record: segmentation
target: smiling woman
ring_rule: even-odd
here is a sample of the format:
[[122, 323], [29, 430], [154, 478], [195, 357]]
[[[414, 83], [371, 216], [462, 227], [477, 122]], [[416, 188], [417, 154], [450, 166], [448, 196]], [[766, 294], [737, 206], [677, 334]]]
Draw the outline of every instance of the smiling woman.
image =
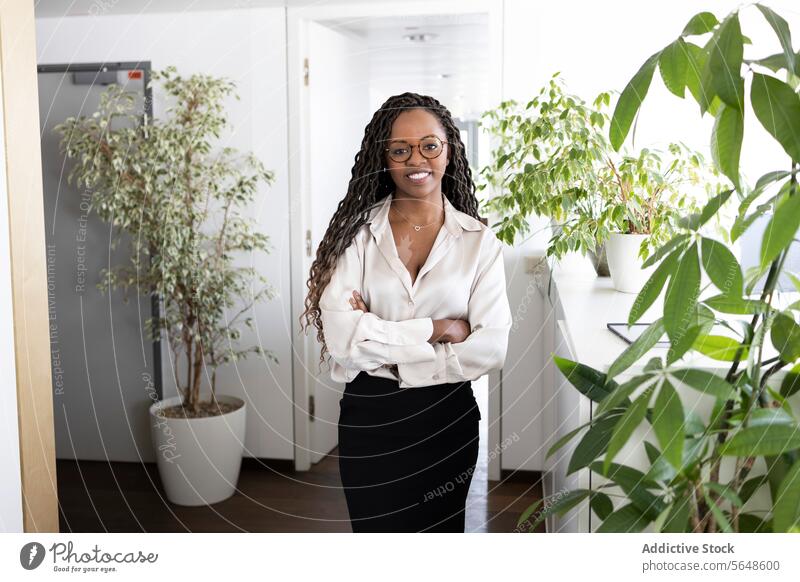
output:
[[347, 193], [330, 222], [311, 268], [304, 318], [317, 327], [324, 354], [329, 351], [332, 380], [347, 383], [339, 408], [339, 464], [353, 531], [464, 532], [465, 502], [477, 458], [479, 413], [470, 382], [503, 365], [512, 320], [507, 296], [501, 243], [477, 213], [477, 199], [463, 144], [448, 110], [432, 97], [406, 93], [387, 99], [366, 128]]

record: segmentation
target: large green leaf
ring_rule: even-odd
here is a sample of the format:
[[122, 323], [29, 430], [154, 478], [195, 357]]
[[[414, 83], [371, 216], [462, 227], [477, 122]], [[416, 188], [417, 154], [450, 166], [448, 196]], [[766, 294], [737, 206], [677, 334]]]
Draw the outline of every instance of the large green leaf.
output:
[[697, 351], [713, 359], [721, 361], [733, 361], [737, 359], [737, 353], [739, 353], [738, 359], [746, 359], [749, 353], [749, 349], [747, 345], [743, 345], [735, 339], [730, 337], [719, 335], [709, 335], [701, 334], [696, 338], [693, 348]]
[[701, 105], [701, 113], [703, 113], [707, 107], [706, 103], [712, 99], [714, 95], [707, 95], [704, 93], [703, 76], [707, 60], [707, 51], [700, 47], [692, 43], [687, 42], [685, 45], [687, 49], [687, 62], [686, 85], [697, 103]]
[[787, 363], [791, 364], [800, 358], [800, 327], [791, 316], [784, 312], [776, 315], [770, 330], [772, 344], [778, 351], [782, 360]]
[[679, 396], [669, 381], [665, 379], [662, 384], [653, 406], [652, 423], [656, 436], [666, 458], [674, 467], [679, 469], [682, 463], [684, 436], [684, 412]]
[[710, 43], [708, 60], [705, 74], [709, 76], [711, 85], [715, 93], [726, 104], [733, 108], [742, 110], [744, 106], [744, 84], [741, 75], [743, 52], [743, 41], [737, 12], [734, 12], [724, 19], [720, 25]]
[[669, 338], [674, 341], [686, 332], [692, 321], [699, 293], [700, 281], [700, 269], [699, 265], [697, 243], [693, 243], [682, 256], [674, 276], [670, 279], [666, 292], [664, 303], [664, 327]]
[[638, 112], [642, 102], [648, 91], [661, 51], [650, 56], [640, 68], [623, 90], [616, 104], [610, 125], [610, 141], [613, 148], [619, 150], [629, 131], [634, 118]]
[[684, 354], [690, 350], [696, 341], [698, 337], [703, 331], [702, 325], [692, 325], [679, 337], [672, 341], [667, 351], [667, 365], [670, 365], [682, 358]]
[[607, 373], [607, 378], [614, 378], [643, 357], [659, 340], [664, 333], [663, 320], [659, 318], [648, 326], [637, 339], [632, 342], [617, 358], [611, 365]]
[[644, 419], [647, 412], [649, 400], [652, 394], [652, 387], [648, 387], [644, 392], [637, 397], [616, 424], [611, 435], [605, 457], [603, 466], [604, 472], [607, 472], [611, 463], [616, 455], [628, 441], [632, 433], [641, 423]]
[[684, 98], [685, 93], [688, 62], [686, 42], [680, 37], [662, 50], [659, 59], [659, 70], [663, 81], [668, 90], [680, 98]]
[[780, 393], [785, 399], [800, 391], [800, 362], [790, 370], [785, 375], [781, 385]]
[[688, 522], [692, 505], [692, 500], [691, 496], [684, 495], [675, 500], [670, 507], [669, 512], [660, 530], [662, 533], [683, 533], [687, 531]]
[[554, 355], [553, 357], [554, 361], [567, 380], [571, 383], [583, 394], [591, 400], [595, 402], [599, 402], [604, 398], [616, 387], [616, 383], [611, 380], [606, 381], [606, 376], [601, 372], [588, 366]]
[[740, 156], [744, 129], [744, 111], [724, 104], [719, 109], [715, 118], [711, 139], [711, 150], [712, 158], [719, 170], [730, 179], [735, 186], [740, 190], [739, 169]]
[[665, 503], [647, 489], [661, 489], [659, 484], [649, 479], [640, 471], [628, 466], [612, 463], [608, 470], [604, 470], [603, 462], [597, 461], [590, 465], [591, 470], [603, 476], [617, 484], [627, 494], [629, 499], [651, 520], [655, 520], [665, 507]]
[[763, 126], [781, 145], [794, 162], [800, 163], [800, 97], [788, 84], [771, 76], [753, 72], [751, 88], [751, 102], [755, 115]]
[[707, 504], [711, 510], [712, 513], [717, 522], [719, 529], [726, 533], [732, 533], [732, 527], [729, 521], [715, 500], [710, 497], [707, 491], [704, 491], [703, 494]]
[[602, 520], [606, 519], [613, 511], [613, 504], [609, 496], [601, 492], [594, 491], [590, 497], [590, 507], [598, 517]]
[[670, 276], [675, 272], [677, 265], [677, 260], [681, 250], [676, 250], [669, 254], [656, 268], [636, 297], [629, 313], [628, 324], [632, 325], [638, 321], [644, 313], [654, 302], [660, 294], [667, 279]]
[[630, 403], [629, 397], [635, 389], [647, 382], [656, 381], [658, 377], [646, 374], [634, 377], [618, 386], [601, 402], [597, 406], [595, 414], [604, 414], [605, 412], [617, 407], [627, 407]]
[[733, 386], [723, 378], [713, 373], [698, 369], [688, 368], [672, 371], [671, 375], [677, 380], [684, 383], [698, 391], [712, 395], [719, 399], [730, 399], [733, 395]]
[[642, 267], [646, 268], [655, 264], [667, 255], [678, 249], [682, 252], [685, 248], [684, 243], [690, 239], [690, 234], [676, 234], [669, 241], [659, 248], [642, 263]]
[[761, 4], [756, 5], [775, 32], [782, 47], [785, 60], [785, 65], [788, 71], [795, 71], [795, 67], [796, 61], [792, 46], [791, 33], [787, 22], [779, 15], [769, 8]]
[[733, 253], [729, 250], [727, 246], [712, 239], [703, 237], [701, 245], [702, 253], [702, 263], [704, 269], [715, 286], [724, 294], [740, 298], [743, 291], [743, 278], [741, 268]]
[[587, 466], [601, 455], [606, 450], [614, 428], [623, 414], [605, 416], [594, 423], [578, 443], [569, 460], [567, 471], [568, 475]]
[[771, 425], [767, 424], [746, 427], [735, 433], [733, 437], [720, 447], [720, 454], [728, 456], [754, 456], [777, 455], [800, 448], [800, 429], [796, 425], [778, 424]]
[[702, 226], [716, 214], [717, 214], [730, 197], [734, 190], [728, 189], [710, 198], [701, 212], [699, 225]]
[[683, 29], [682, 36], [700, 35], [711, 31], [718, 23], [716, 16], [710, 12], [705, 11], [694, 15], [689, 21]]
[[528, 530], [532, 531], [550, 515], [555, 514], [562, 516], [590, 495], [591, 491], [586, 489], [577, 489], [560, 496], [557, 494], [553, 496], [554, 501], [536, 514], [534, 519], [530, 520], [531, 515], [535, 509], [528, 508], [519, 519], [517, 525], [519, 527], [528, 519]]
[[749, 314], [764, 313], [769, 310], [769, 305], [760, 300], [748, 299], [720, 294], [702, 300], [704, 304], [713, 309], [722, 313], [735, 314]]
[[774, 502], [773, 513], [773, 532], [789, 532], [793, 531], [797, 532], [800, 527], [800, 459], [794, 463], [794, 464], [781, 484], [776, 498]]
[[595, 531], [597, 533], [632, 533], [641, 532], [652, 520], [647, 517], [633, 504], [628, 504], [611, 513]]
[[778, 204], [772, 217], [764, 231], [761, 248], [761, 264], [763, 268], [774, 260], [794, 239], [800, 226], [800, 194], [795, 191], [794, 195], [785, 195]]

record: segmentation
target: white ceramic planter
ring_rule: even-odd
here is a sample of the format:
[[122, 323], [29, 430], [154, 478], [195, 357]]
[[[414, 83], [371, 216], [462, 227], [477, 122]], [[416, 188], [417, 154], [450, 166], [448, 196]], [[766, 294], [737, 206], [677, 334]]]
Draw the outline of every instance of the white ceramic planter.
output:
[[219, 402], [241, 406], [234, 411], [220, 416], [193, 419], [160, 417], [158, 411], [181, 402], [181, 396], [158, 401], [150, 407], [151, 435], [156, 455], [159, 474], [168, 499], [175, 504], [193, 506], [213, 504], [232, 496], [236, 489], [241, 465], [245, 434], [246, 405], [241, 399], [229, 396], [217, 396]]
[[640, 244], [650, 235], [640, 234], [630, 234], [612, 233], [606, 244], [607, 260], [612, 281], [615, 289], [622, 292], [638, 294], [655, 269], [655, 264], [643, 270], [641, 260], [638, 255]]

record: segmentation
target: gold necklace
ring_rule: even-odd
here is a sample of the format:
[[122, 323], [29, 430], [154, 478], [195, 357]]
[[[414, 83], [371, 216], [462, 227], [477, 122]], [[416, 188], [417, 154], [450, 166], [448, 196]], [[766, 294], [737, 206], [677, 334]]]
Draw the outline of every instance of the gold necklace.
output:
[[[393, 204], [390, 208], [394, 210], [404, 218], [404, 220], [414, 227], [415, 231], [420, 231], [421, 229], [431, 225], [437, 223], [439, 219], [438, 218], [432, 222], [428, 224], [424, 225], [418, 225], [414, 224], [409, 220], [401, 213], [399, 211]], [[442, 192], [442, 208], [444, 212], [444, 196]]]

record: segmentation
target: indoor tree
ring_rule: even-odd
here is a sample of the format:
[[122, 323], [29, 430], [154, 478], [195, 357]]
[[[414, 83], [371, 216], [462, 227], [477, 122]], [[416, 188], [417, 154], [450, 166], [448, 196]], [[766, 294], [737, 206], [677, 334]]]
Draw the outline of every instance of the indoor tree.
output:
[[[183, 398], [180, 415], [218, 414], [221, 406], [216, 400], [216, 367], [256, 352], [278, 362], [273, 353], [258, 346], [239, 347], [242, 326], [252, 327], [251, 309], [258, 301], [275, 296], [274, 290], [253, 266], [243, 265], [242, 254], [269, 251], [269, 237], [257, 230], [247, 213], [260, 183], [271, 183], [274, 177], [253, 154], [241, 154], [231, 147], [212, 148], [227, 124], [222, 101], [236, 89], [232, 81], [201, 74], [181, 78], [173, 66], [151, 74], [172, 102], [163, 119], [143, 119], [135, 109], [135, 95], [112, 83], [101, 95], [99, 110], [89, 117], [71, 117], [55, 128], [61, 134], [61, 151], [75, 162], [67, 179], [91, 192], [91, 211], [113, 226], [115, 246], [123, 232], [130, 235], [131, 262], [103, 270], [99, 288], [136, 288], [145, 295], [156, 294], [160, 301], [159, 317], [147, 319], [149, 334], [156, 340], [165, 331], [173, 360], [174, 380]], [[209, 402], [201, 403], [200, 388], [206, 374], [211, 388]]]

